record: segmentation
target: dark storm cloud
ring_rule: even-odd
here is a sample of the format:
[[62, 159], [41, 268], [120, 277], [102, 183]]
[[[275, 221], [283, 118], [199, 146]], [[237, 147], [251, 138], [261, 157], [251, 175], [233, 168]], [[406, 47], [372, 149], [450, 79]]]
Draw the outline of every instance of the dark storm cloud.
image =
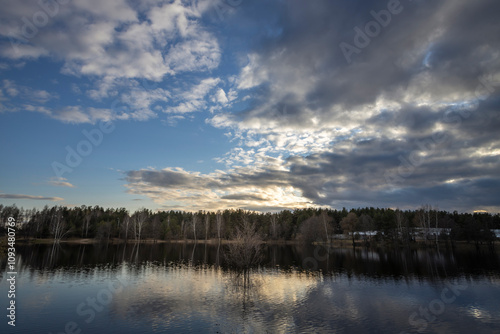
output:
[[157, 187], [174, 189], [187, 187], [188, 188], [208, 188], [218, 186], [217, 181], [208, 177], [201, 177], [197, 174], [187, 173], [186, 171], [180, 170], [165, 169], [160, 171], [154, 170], [146, 170], [130, 171], [126, 172], [126, 180], [130, 183], [145, 183]]
[[[500, 22], [495, 14], [500, 12], [500, 2], [484, 0], [478, 1], [455, 0], [443, 1], [400, 1], [400, 9], [368, 44], [346, 58], [340, 44], [345, 43], [356, 46], [356, 28], [365, 29], [366, 24], [375, 20], [372, 11], [379, 13], [396, 1], [292, 1], [267, 3], [267, 1], [245, 2], [233, 20], [240, 20], [243, 26], [260, 21], [263, 27], [250, 41], [252, 48], [237, 80], [241, 96], [248, 94], [251, 98], [243, 112], [215, 115], [212, 121], [216, 126], [236, 128], [241, 137], [248, 130], [248, 136], [261, 135], [267, 152], [279, 151], [284, 156], [281, 168], [258, 165], [254, 161], [243, 167], [205, 175], [171, 170], [155, 171], [133, 171], [128, 173], [129, 182], [170, 189], [193, 189], [203, 186], [220, 193], [219, 200], [253, 201], [245, 207], [266, 209], [269, 197], [252, 193], [255, 189], [294, 187], [304, 199], [304, 203], [337, 207], [348, 206], [416, 207], [424, 203], [438, 204], [443, 209], [469, 211], [484, 207], [500, 209], [500, 138], [498, 134], [500, 109]], [[320, 143], [310, 141], [311, 151], [294, 151], [292, 145], [278, 144], [321, 130], [330, 140]], [[252, 146], [248, 151], [258, 150], [260, 146]]]
[[[342, 203], [346, 206], [366, 205], [399, 206], [418, 205], [426, 202], [437, 203], [447, 209], [471, 210], [482, 205], [499, 205], [500, 191], [500, 156], [469, 157], [467, 152], [450, 156], [448, 151], [439, 149], [423, 152], [429, 155], [422, 159], [419, 165], [402, 164], [400, 158], [408, 160], [413, 148], [412, 143], [407, 143], [405, 149], [395, 150], [395, 143], [388, 141], [377, 143], [373, 141], [356, 146], [356, 151], [347, 151], [335, 154], [326, 153], [293, 160], [290, 166], [290, 180], [293, 186], [302, 190], [304, 195], [314, 203], [329, 205]], [[386, 171], [394, 171], [395, 175], [402, 175], [401, 182], [395, 187], [387, 182]], [[376, 146], [376, 151], [371, 149]]]
[[[231, 119], [239, 121], [239, 127], [273, 124], [302, 131], [322, 127], [361, 129], [356, 135], [333, 139], [334, 146], [324, 148], [323, 152], [303, 157], [289, 156], [288, 163], [289, 173], [285, 179], [314, 203], [330, 205], [340, 202], [376, 202], [386, 206], [396, 203], [419, 203], [425, 198], [448, 204], [452, 208], [454, 198], [458, 207], [470, 209], [482, 205], [499, 205], [492, 198], [499, 198], [499, 124], [500, 22], [496, 13], [500, 13], [500, 2], [486, 1], [401, 1], [399, 13], [392, 15], [389, 23], [364, 46], [357, 45], [358, 51], [347, 56], [339, 46], [342, 41], [356, 47], [354, 28], [364, 29], [366, 24], [374, 20], [373, 11], [386, 10], [390, 1], [352, 1], [347, 3], [336, 1], [288, 1], [280, 16], [281, 34], [263, 38], [256, 62], [250, 66], [257, 73], [265, 73], [253, 107]], [[387, 182], [387, 174], [394, 173], [400, 178], [396, 185]], [[490, 186], [480, 180], [490, 180]], [[320, 122], [312, 123], [313, 116]]]
[[[438, 204], [441, 208], [451, 210], [472, 210], [478, 207], [498, 205], [500, 182], [499, 156], [483, 156], [469, 157], [470, 151], [454, 151], [452, 156], [447, 149], [437, 149], [417, 152], [425, 154], [416, 166], [403, 164], [418, 147], [411, 140], [403, 144], [399, 141], [383, 138], [354, 143], [355, 150], [339, 150], [335, 153], [329, 152], [314, 154], [303, 157], [291, 156], [285, 163], [287, 170], [271, 171], [263, 169], [238, 168], [228, 173], [204, 175], [187, 175], [181, 176], [168, 170], [158, 171], [128, 171], [129, 181], [132, 185], [144, 182], [150, 187], [157, 187], [167, 189], [197, 189], [201, 187], [218, 192], [227, 192], [227, 195], [220, 196], [220, 200], [260, 203], [246, 208], [267, 207], [268, 198], [249, 192], [246, 187], [254, 187], [258, 189], [292, 186], [311, 202], [318, 205], [355, 206], [414, 207], [424, 203]], [[388, 183], [387, 171], [393, 171], [396, 176], [401, 176], [401, 182], [395, 185]], [[147, 194], [147, 190], [142, 190], [138, 193]], [[452, 145], [457, 139], [450, 139]], [[186, 201], [189, 196], [183, 197]]]
[[[321, 116], [332, 116], [330, 108], [337, 105], [347, 110], [372, 103], [382, 96], [400, 98], [401, 90], [410, 89], [415, 98], [423, 92], [445, 100], [449, 95], [475, 90], [479, 76], [500, 70], [500, 60], [493, 55], [499, 48], [500, 25], [494, 13], [500, 12], [500, 3], [492, 1], [400, 1], [401, 13], [392, 16], [388, 25], [376, 36], [370, 39], [370, 43], [352, 56], [352, 61], [349, 65], [339, 45], [344, 42], [354, 45], [355, 27], [363, 29], [366, 23], [375, 20], [370, 11], [387, 10], [388, 1], [354, 1], [350, 2], [328, 1], [317, 1], [313, 3], [302, 1], [289, 1], [277, 15], [281, 18], [281, 32], [278, 36], [264, 37], [258, 50], [260, 60], [256, 68], [267, 73], [268, 79], [261, 95], [265, 98], [259, 100], [270, 104], [263, 110], [257, 106], [240, 115], [244, 119], [255, 117], [272, 119], [288, 104], [288, 114], [292, 113], [296, 117], [284, 116], [282, 122], [298, 125], [303, 124], [308, 108]], [[291, 85], [303, 85], [307, 94], [305, 98], [297, 99], [285, 88]], [[414, 87], [415, 80], [421, 80], [423, 87]], [[312, 85], [303, 83], [309, 80], [313, 81]]]

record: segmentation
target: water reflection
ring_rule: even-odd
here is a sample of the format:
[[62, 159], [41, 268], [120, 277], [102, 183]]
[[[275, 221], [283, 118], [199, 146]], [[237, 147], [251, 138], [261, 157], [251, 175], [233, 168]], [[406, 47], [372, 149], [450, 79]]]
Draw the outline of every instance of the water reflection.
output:
[[[420, 328], [409, 323], [409, 316], [438, 298], [447, 284], [462, 284], [468, 287], [452, 303], [447, 304], [444, 312], [427, 324], [426, 332], [461, 332], [500, 329], [500, 314], [497, 305], [500, 294], [500, 262], [498, 253], [443, 249], [389, 251], [345, 248], [324, 248], [275, 245], [267, 247], [262, 265], [245, 273], [235, 272], [225, 265], [223, 255], [224, 245], [180, 244], [105, 245], [39, 245], [18, 247], [19, 289], [20, 314], [30, 322], [19, 320], [19, 333], [62, 332], [67, 321], [73, 321], [85, 332], [137, 333], [158, 332], [262, 333], [325, 332], [414, 332]], [[77, 312], [78, 305], [88, 302], [89, 298], [93, 298], [104, 307], [95, 310], [95, 319]], [[315, 271], [308, 267], [306, 258], [313, 258], [318, 262]], [[108, 293], [110, 283], [125, 288]], [[5, 273], [5, 259], [1, 259], [2, 268]], [[109, 303], [103, 296], [110, 295]], [[1, 288], [6, 286], [2, 277]]]
[[[265, 248], [265, 255], [261, 264], [261, 268], [275, 268], [320, 271], [324, 275], [346, 274], [350, 276], [387, 277], [398, 279], [405, 277], [415, 277], [426, 279], [452, 277], [464, 275], [481, 275], [500, 270], [500, 253], [487, 250], [455, 249], [415, 249], [375, 250], [359, 248], [326, 248], [322, 246], [310, 246], [306, 247], [296, 246], [273, 245]], [[171, 244], [136, 244], [102, 245], [97, 244], [77, 245], [66, 244], [22, 246], [18, 246], [18, 261], [28, 270], [48, 271], [62, 267], [91, 267], [105, 265], [113, 267], [124, 262], [136, 265], [148, 262], [164, 264], [172, 264], [210, 265], [226, 267], [222, 254], [226, 246], [188, 243], [173, 243]], [[2, 258], [0, 264], [5, 267], [6, 259]], [[314, 267], [308, 259], [315, 259]]]

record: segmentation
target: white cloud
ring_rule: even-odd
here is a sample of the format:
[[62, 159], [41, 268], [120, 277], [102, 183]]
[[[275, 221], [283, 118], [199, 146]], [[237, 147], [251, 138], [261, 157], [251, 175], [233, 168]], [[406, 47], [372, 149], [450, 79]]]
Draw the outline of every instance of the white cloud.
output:
[[265, 67], [259, 63], [260, 59], [257, 54], [250, 54], [248, 57], [248, 64], [242, 68], [240, 75], [238, 79], [238, 89], [248, 89], [260, 85], [268, 79], [268, 73]]
[[[207, 105], [206, 96], [218, 83], [221, 79], [207, 78], [189, 88], [187, 92], [177, 89], [173, 102], [171, 91], [163, 87], [141, 87], [140, 80], [160, 82], [167, 77], [186, 72], [201, 74], [219, 67], [221, 52], [217, 39], [202, 21], [203, 15], [213, 7], [211, 1], [185, 1], [161, 2], [149, 1], [134, 3], [125, 0], [99, 1], [74, 0], [58, 7], [56, 14], [30, 34], [29, 28], [23, 27], [23, 17], [30, 19], [41, 9], [37, 2], [21, 0], [5, 6], [0, 16], [0, 36], [6, 37], [9, 42], [0, 42], [0, 56], [16, 59], [29, 59], [47, 57], [62, 62], [61, 73], [77, 77], [89, 77], [92, 87], [72, 85], [72, 91], [79, 95], [84, 89], [86, 95], [97, 102], [114, 99], [112, 111], [101, 108], [77, 107], [79, 102], [61, 107], [54, 111], [30, 104], [30, 110], [43, 112], [58, 120], [69, 123], [93, 122], [100, 119], [130, 119], [145, 120], [157, 117], [157, 112], [164, 111], [171, 113], [188, 113], [205, 109]], [[57, 96], [43, 90], [30, 90], [29, 101], [43, 104]], [[16, 97], [22, 93], [21, 89], [7, 80], [0, 92], [5, 97]], [[218, 92], [219, 104], [236, 99], [236, 92], [230, 91], [225, 99]], [[8, 109], [4, 103], [1, 109]]]
[[92, 121], [89, 115], [79, 106], [69, 106], [51, 113], [51, 117], [55, 119], [59, 120], [65, 123], [71, 123], [75, 124], [82, 123], [91, 123]]
[[74, 188], [75, 186], [67, 181], [67, 179], [60, 177], [53, 177], [47, 182], [49, 185], [61, 187], [67, 187]]
[[165, 58], [166, 62], [174, 72], [197, 71], [204, 71], [214, 69], [219, 65], [221, 53], [216, 39], [208, 33], [200, 33], [200, 35], [195, 39], [188, 40], [177, 44], [171, 47]]
[[5, 79], [2, 82], [2, 86], [0, 86], [0, 92], [5, 92], [6, 100], [20, 99], [24, 102], [28, 101], [35, 102], [40, 104], [44, 104], [51, 100], [58, 98], [58, 95], [54, 93], [51, 93], [45, 90], [34, 89], [30, 87], [18, 84], [11, 80]]
[[15, 84], [10, 80], [3, 80], [3, 89], [10, 97], [14, 97], [18, 95], [19, 93], [19, 91]]
[[13, 194], [0, 194], [0, 198], [9, 199], [21, 199], [36, 200], [55, 201], [61, 201], [65, 199], [58, 197], [34, 196], [36, 195]]
[[23, 25], [22, 17], [30, 18], [40, 9], [35, 1], [16, 1], [4, 7], [0, 19], [0, 35], [9, 38], [11, 42], [3, 44], [0, 53], [3, 57], [16, 58], [37, 58], [43, 56], [49, 56], [64, 61], [63, 72], [74, 75], [94, 75], [98, 77], [127, 78], [144, 78], [159, 82], [164, 76], [184, 71], [205, 71], [217, 67], [220, 60], [220, 51], [216, 38], [199, 23], [206, 5], [195, 6], [192, 2], [175, 1], [168, 4], [149, 2], [146, 9], [143, 4], [133, 8], [129, 2], [124, 0], [102, 1], [73, 0], [68, 4], [59, 6], [58, 13], [34, 33], [27, 35]]
[[165, 122], [170, 126], [176, 126], [180, 120], [184, 120], [185, 118], [184, 116], [178, 115], [171, 115], [173, 116], [168, 116]]
[[229, 101], [224, 90], [221, 88], [220, 87], [217, 91], [216, 95], [216, 99], [218, 103], [223, 104], [227, 104]]
[[[272, 182], [269, 178], [269, 172], [254, 167], [250, 168], [239, 167], [228, 171], [218, 171], [208, 174], [203, 174], [196, 172], [189, 172], [179, 168], [168, 168], [161, 170], [143, 170], [127, 172], [127, 192], [147, 196], [164, 209], [179, 208], [190, 211], [207, 210], [215, 210], [231, 208], [243, 208], [253, 210], [267, 210], [309, 207], [314, 206], [310, 201], [300, 195], [300, 191], [289, 185], [287, 181], [276, 178]], [[275, 174], [280, 177], [280, 167], [276, 166]], [[249, 182], [248, 178], [256, 178], [255, 182]]]
[[222, 81], [218, 78], [207, 78], [202, 80], [198, 84], [190, 86], [190, 88], [183, 91], [179, 90], [173, 96], [176, 100], [181, 101], [176, 106], [167, 108], [166, 111], [169, 113], [188, 113], [192, 112], [201, 111], [206, 108], [207, 104], [206, 96]]

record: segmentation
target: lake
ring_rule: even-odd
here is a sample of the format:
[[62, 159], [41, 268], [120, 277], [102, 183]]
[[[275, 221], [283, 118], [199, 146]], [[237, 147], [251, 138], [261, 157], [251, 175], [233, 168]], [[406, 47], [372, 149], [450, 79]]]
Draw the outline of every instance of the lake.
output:
[[134, 245], [76, 244], [17, 246], [16, 328], [7, 325], [7, 280], [6, 258], [1, 258], [0, 302], [3, 311], [0, 333], [304, 333], [500, 333], [500, 254], [498, 250], [467, 248], [372, 250], [346, 247], [327, 248], [323, 246], [267, 245], [261, 266], [244, 275], [225, 266], [224, 246], [187, 243], [159, 243]]

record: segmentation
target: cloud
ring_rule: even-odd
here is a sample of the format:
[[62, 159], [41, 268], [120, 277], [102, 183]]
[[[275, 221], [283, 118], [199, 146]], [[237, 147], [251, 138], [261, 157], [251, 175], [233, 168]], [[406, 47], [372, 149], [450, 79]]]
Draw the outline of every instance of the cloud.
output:
[[[499, 42], [494, 39], [494, 31], [500, 30], [499, 26], [489, 12], [494, 11], [496, 6], [487, 1], [471, 4], [465, 1], [447, 2], [443, 4], [424, 2], [405, 4], [403, 12], [394, 18], [386, 30], [372, 41], [350, 65], [346, 62], [338, 45], [355, 37], [353, 28], [371, 20], [370, 11], [381, 9], [387, 4], [383, 1], [367, 3], [354, 2], [341, 8], [334, 2], [321, 1], [316, 4], [321, 11], [313, 10], [309, 5], [299, 1], [291, 1], [289, 5], [282, 8], [282, 32], [278, 37], [264, 38], [259, 53], [251, 53], [248, 57], [249, 61], [240, 71], [238, 89], [262, 88], [255, 92], [254, 104], [242, 113], [219, 116], [213, 121], [220, 121], [220, 117], [225, 117], [225, 125], [230, 124], [241, 129], [275, 129], [294, 130], [315, 129], [319, 126], [329, 128], [358, 126], [371, 116], [375, 116], [388, 107], [392, 108], [409, 103], [420, 106], [434, 106], [441, 104], [473, 99], [478, 78], [485, 73], [499, 73], [500, 61], [490, 55], [498, 53]], [[453, 45], [457, 52], [444, 52]], [[353, 6], [360, 15], [352, 16]], [[462, 22], [468, 22], [469, 26], [465, 29]], [[459, 35], [455, 31], [462, 31], [465, 35]], [[476, 64], [473, 68], [465, 64]]]
[[220, 88], [217, 90], [216, 97], [217, 102], [224, 105], [228, 103], [229, 101], [224, 90], [221, 88]]
[[0, 194], [0, 198], [11, 199], [23, 199], [36, 200], [55, 201], [61, 201], [65, 199], [58, 197], [53, 197], [35, 196], [31, 195], [15, 194]]
[[214, 68], [219, 64], [220, 52], [217, 41], [211, 33], [206, 30], [198, 23], [206, 7], [178, 1], [167, 4], [148, 2], [148, 6], [133, 6], [124, 0], [118, 0], [105, 2], [76, 0], [64, 5], [59, 5], [57, 13], [48, 19], [44, 25], [32, 32], [23, 25], [23, 17], [30, 19], [34, 13], [42, 11], [38, 4], [28, 1], [18, 1], [5, 7], [0, 16], [0, 35], [9, 38], [11, 43], [3, 42], [1, 56], [17, 59], [50, 56], [64, 60], [63, 72], [69, 74], [107, 76], [115, 78], [145, 78], [150, 80], [159, 81], [166, 75], [187, 71], [202, 71]]
[[167, 108], [165, 112], [172, 113], [178, 113], [182, 114], [205, 110], [207, 103], [206, 96], [222, 81], [218, 78], [207, 78], [202, 80], [197, 84], [193, 84], [190, 88], [183, 90], [178, 90], [175, 95], [176, 96], [175, 100], [181, 101], [177, 106]]
[[40, 104], [44, 104], [53, 99], [58, 99], [59, 96], [55, 93], [51, 93], [45, 90], [33, 89], [33, 88], [17, 84], [12, 80], [4, 79], [0, 88], [0, 91], [6, 92], [2, 94], [4, 94], [10, 100], [19, 99], [24, 101], [28, 101], [35, 102]]
[[52, 178], [47, 182], [49, 185], [63, 187], [67, 187], [74, 188], [75, 186], [67, 181], [67, 179], [60, 177], [55, 177], [53, 178]]
[[[442, 153], [441, 148], [427, 153], [418, 167], [402, 165], [400, 159], [413, 149], [419, 149], [410, 142], [405, 145], [407, 149], [401, 149], [398, 142], [387, 139], [356, 143], [355, 151], [347, 149], [333, 153], [327, 152], [308, 155], [303, 157], [294, 155], [284, 159], [253, 152], [241, 151], [240, 165], [227, 170], [206, 174], [176, 169], [130, 171], [126, 173], [127, 187], [130, 193], [143, 195], [166, 207], [181, 207], [196, 211], [200, 209], [218, 209], [226, 207], [237, 207], [256, 210], [265, 210], [271, 207], [292, 209], [301, 207], [318, 206], [346, 207], [369, 206], [412, 208], [424, 203], [433, 203], [443, 209], [469, 211], [486, 206], [497, 211], [500, 205], [497, 199], [500, 186], [500, 175], [497, 167], [500, 152], [482, 159], [469, 159], [468, 151], [456, 158]], [[394, 185], [387, 182], [387, 172], [393, 170], [397, 173], [399, 168], [404, 170], [403, 183]]]
[[[143, 120], [157, 117], [157, 112], [166, 110], [166, 103], [171, 97], [170, 92], [162, 87], [143, 86], [139, 81], [159, 83], [167, 77], [173, 77], [185, 73], [202, 74], [217, 68], [220, 62], [221, 52], [217, 38], [204, 23], [203, 16], [211, 8], [209, 0], [196, 1], [146, 2], [134, 4], [124, 0], [115, 0], [106, 2], [78, 0], [56, 6], [55, 12], [48, 17], [42, 3], [21, 0], [4, 7], [0, 16], [0, 56], [12, 59], [35, 59], [46, 57], [61, 63], [61, 73], [77, 78], [89, 78], [93, 87], [86, 91], [86, 95], [98, 103], [112, 98], [121, 103], [123, 115], [117, 118]], [[84, 108], [67, 105], [52, 108], [59, 110], [51, 113], [55, 118], [68, 123], [92, 122], [96, 117], [85, 112]], [[193, 111], [203, 107], [202, 97], [181, 102], [176, 108], [181, 113]], [[44, 103], [53, 98], [49, 93], [39, 90], [33, 90], [29, 100]], [[2, 95], [13, 96], [19, 95], [15, 87], [6, 87]], [[32, 22], [34, 18], [47, 16], [46, 22], [40, 23]], [[81, 94], [81, 88], [73, 86], [73, 92]], [[94, 108], [105, 110], [100, 106]]]
[[[285, 158], [282, 179], [311, 203], [330, 206], [395, 205], [416, 207], [423, 202], [438, 203], [449, 209], [472, 210], [485, 204], [500, 211], [498, 180], [500, 165], [497, 111], [500, 106], [499, 90], [500, 84], [500, 42], [494, 36], [500, 32], [500, 25], [492, 13], [500, 9], [498, 4], [486, 1], [473, 2], [461, 1], [402, 3], [403, 11], [392, 19], [390, 24], [347, 62], [339, 46], [341, 42], [354, 43], [355, 27], [362, 27], [372, 19], [371, 10], [379, 11], [387, 5], [386, 1], [367, 2], [356, 1], [340, 6], [334, 1], [317, 1], [314, 6], [300, 1], [290, 1], [277, 12], [279, 18], [266, 24], [277, 33], [260, 35], [257, 51], [250, 52], [240, 71], [237, 81], [240, 94], [248, 93], [253, 97], [242, 112], [221, 111], [207, 121], [218, 128], [229, 130], [239, 146], [218, 160], [229, 165], [254, 165], [257, 154], [273, 157], [279, 155]], [[238, 14], [251, 18], [259, 12], [249, 10]], [[398, 183], [388, 182], [387, 177], [399, 176]], [[488, 179], [492, 187], [485, 187]], [[454, 179], [462, 181], [449, 184]]]
[[242, 208], [256, 210], [265, 208], [272, 209], [296, 208], [314, 206], [311, 202], [300, 196], [287, 182], [285, 174], [278, 170], [272, 171], [256, 170], [258, 169], [241, 167], [228, 172], [218, 171], [208, 174], [204, 174], [186, 171], [180, 168], [168, 168], [161, 170], [143, 170], [129, 171], [125, 173], [127, 192], [134, 194], [139, 194], [150, 198], [164, 209], [181, 208], [192, 211], [203, 210], [214, 210], [230, 208]]
[[[210, 209], [228, 207], [261, 208], [286, 208], [316, 206], [357, 206], [366, 205], [414, 207], [428, 201], [446, 209], [473, 210], [486, 207], [500, 209], [500, 205], [495, 199], [500, 197], [500, 141], [498, 137], [500, 97], [500, 24], [495, 14], [500, 11], [500, 4], [492, 1], [401, 1], [402, 8], [378, 33], [365, 36], [365, 45], [360, 47], [357, 32], [375, 19], [373, 13], [387, 8], [387, 0], [338, 2], [325, 0], [273, 2], [258, 0], [244, 3], [245, 9], [232, 12], [226, 23], [235, 24], [228, 30], [224, 24], [208, 24], [206, 14], [213, 9], [211, 1], [128, 2], [119, 0], [106, 2], [73, 0], [30, 38], [22, 37], [21, 17], [31, 18], [38, 5], [24, 0], [10, 3], [0, 14], [1, 56], [23, 60], [45, 57], [61, 62], [61, 72], [71, 76], [89, 78], [91, 83], [79, 89], [96, 104], [70, 103], [60, 106], [48, 105], [58, 97], [46, 91], [26, 88], [9, 80], [3, 80], [0, 96], [2, 110], [20, 110], [19, 105], [13, 107], [11, 101], [27, 96], [29, 100], [21, 103], [25, 110], [42, 113], [66, 123], [93, 123], [99, 120], [137, 119], [148, 120], [166, 113], [164, 122], [171, 125], [195, 112], [209, 110], [210, 115], [206, 122], [226, 133], [234, 148], [216, 160], [226, 168], [208, 174], [173, 168], [132, 170], [125, 173], [127, 192], [147, 196], [166, 208]], [[340, 43], [357, 44], [357, 51], [346, 58]]]

